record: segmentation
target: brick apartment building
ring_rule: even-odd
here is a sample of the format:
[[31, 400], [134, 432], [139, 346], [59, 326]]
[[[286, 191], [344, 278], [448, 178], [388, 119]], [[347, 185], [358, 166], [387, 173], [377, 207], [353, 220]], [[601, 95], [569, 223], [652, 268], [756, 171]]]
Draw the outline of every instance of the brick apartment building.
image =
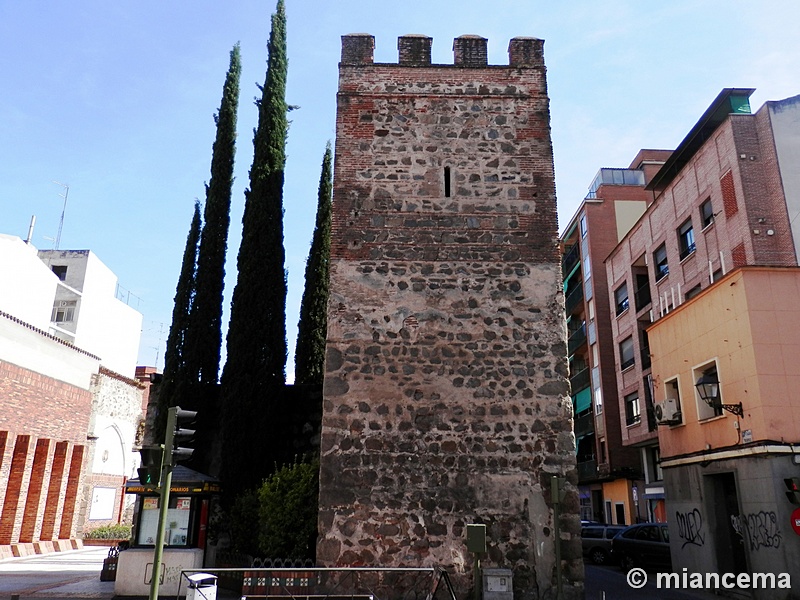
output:
[[[784, 333], [793, 330], [798, 301], [796, 286], [800, 215], [800, 97], [767, 103], [753, 114], [749, 107], [750, 89], [724, 89], [645, 188], [653, 193], [655, 200], [606, 260], [609, 299], [621, 310], [611, 321], [612, 340], [616, 348], [618, 409], [621, 415], [647, 414], [650, 418], [622, 427], [622, 444], [642, 450], [646, 482], [645, 499], [664, 493], [673, 546], [674, 567], [713, 572], [797, 569], [798, 538], [791, 532], [781, 478], [799, 469], [790, 457], [799, 450], [800, 428], [794, 419], [796, 383], [800, 378], [794, 343]], [[703, 401], [694, 385], [702, 377], [716, 378], [723, 399]]]
[[338, 101], [329, 317], [321, 449], [319, 562], [324, 565], [449, 566], [462, 593], [469, 589], [472, 560], [465, 542], [467, 524], [487, 524], [488, 550], [484, 566], [512, 567], [515, 599], [555, 595], [556, 573], [550, 475], [570, 476], [561, 524], [566, 597], [579, 595], [582, 581], [572, 419], [569, 401], [553, 166], [542, 40], [531, 38], [511, 39], [508, 65], [487, 65], [487, 39], [465, 35], [454, 40], [454, 65], [431, 65], [431, 37], [406, 35], [398, 40], [399, 64], [374, 64], [372, 35], [343, 36]]
[[562, 264], [567, 322], [571, 389], [574, 412], [581, 519], [618, 524], [629, 524], [654, 518], [645, 502], [639, 502], [639, 492], [644, 490], [641, 460], [638, 449], [623, 446], [621, 429], [647, 417], [638, 413], [621, 415], [617, 395], [615, 355], [616, 349], [611, 337], [611, 320], [628, 308], [627, 295], [621, 304], [610, 303], [604, 260], [641, 216], [654, 196], [644, 188], [672, 153], [664, 150], [641, 150], [627, 169], [606, 167], [600, 170], [590, 186], [587, 196], [565, 228], [561, 240], [563, 251]]

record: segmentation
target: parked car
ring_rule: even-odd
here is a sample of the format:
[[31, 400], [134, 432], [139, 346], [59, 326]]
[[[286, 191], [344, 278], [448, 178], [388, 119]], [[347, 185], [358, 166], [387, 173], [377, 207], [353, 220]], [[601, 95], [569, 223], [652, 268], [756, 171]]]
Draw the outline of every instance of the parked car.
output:
[[644, 523], [631, 526], [616, 535], [612, 541], [611, 548], [612, 557], [618, 561], [622, 570], [627, 571], [635, 567], [649, 568], [660, 571], [669, 572], [672, 568], [668, 528], [666, 523]]
[[608, 525], [596, 523], [590, 524], [582, 524], [581, 532], [583, 553], [584, 557], [588, 557], [594, 564], [601, 565], [608, 564], [610, 560], [611, 546], [612, 539], [627, 527], [623, 525]]

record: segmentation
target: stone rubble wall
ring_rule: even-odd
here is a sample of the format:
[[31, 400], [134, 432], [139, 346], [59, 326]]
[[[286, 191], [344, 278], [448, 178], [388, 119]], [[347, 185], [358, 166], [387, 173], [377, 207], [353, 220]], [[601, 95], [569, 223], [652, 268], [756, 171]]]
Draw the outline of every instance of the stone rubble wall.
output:
[[[515, 598], [544, 598], [555, 592], [555, 558], [550, 490], [550, 475], [568, 476], [575, 484], [575, 458], [567, 371], [566, 342], [548, 103], [543, 62], [527, 67], [357, 64], [353, 59], [340, 65], [334, 188], [331, 283], [321, 445], [320, 534], [318, 561], [324, 565], [446, 566], [457, 574], [456, 586], [468, 590], [473, 558], [465, 546], [466, 524], [486, 523], [490, 548], [485, 565], [514, 568]], [[579, 594], [583, 579], [576, 489], [570, 485], [561, 522], [569, 589]], [[541, 58], [541, 41], [525, 37], [521, 56]]]

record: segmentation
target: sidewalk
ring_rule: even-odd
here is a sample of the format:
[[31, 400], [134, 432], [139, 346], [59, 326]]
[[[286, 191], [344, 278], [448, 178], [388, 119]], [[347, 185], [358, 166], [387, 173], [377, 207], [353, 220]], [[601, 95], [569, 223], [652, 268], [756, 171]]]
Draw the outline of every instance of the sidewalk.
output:
[[108, 547], [95, 547], [88, 549], [9, 559], [0, 561], [0, 598], [7, 599], [18, 595], [20, 600], [31, 598], [48, 598], [52, 600], [58, 600], [74, 598], [111, 599], [114, 595], [114, 582], [101, 582], [100, 577], [103, 561], [108, 555]]

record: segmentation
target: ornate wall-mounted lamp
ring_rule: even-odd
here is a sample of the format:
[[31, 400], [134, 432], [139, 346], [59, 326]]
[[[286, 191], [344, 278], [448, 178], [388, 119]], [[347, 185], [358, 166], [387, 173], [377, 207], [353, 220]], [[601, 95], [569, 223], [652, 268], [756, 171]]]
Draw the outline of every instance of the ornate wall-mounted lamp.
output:
[[695, 385], [701, 398], [706, 404], [712, 408], [720, 408], [728, 411], [740, 417], [744, 417], [742, 403], [732, 404], [722, 404], [720, 398], [720, 383], [715, 369], [704, 372], [699, 378]]

